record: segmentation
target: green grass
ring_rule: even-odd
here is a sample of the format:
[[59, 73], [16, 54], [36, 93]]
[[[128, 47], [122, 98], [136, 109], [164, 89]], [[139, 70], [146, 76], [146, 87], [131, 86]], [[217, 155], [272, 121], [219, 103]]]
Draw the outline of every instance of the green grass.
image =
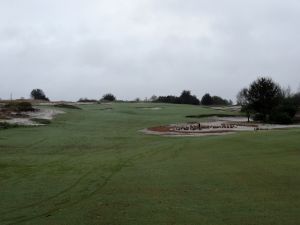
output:
[[218, 111], [196, 106], [153, 104], [153, 107], [162, 107], [161, 111], [136, 107], [149, 107], [149, 104], [111, 104], [111, 110], [99, 110], [108, 107], [103, 105], [84, 105], [81, 110], [63, 109], [68, 113], [59, 115], [50, 125], [40, 127], [0, 130], [0, 224], [25, 224], [62, 225], [67, 224], [78, 225], [90, 224], [121, 225], [167, 224], [190, 225], [294, 225], [300, 223], [300, 129], [279, 131], [238, 133], [233, 135], [204, 137], [165, 137], [146, 135], [138, 131], [146, 127], [186, 121], [194, 121], [196, 118], [186, 118], [187, 115], [212, 114]]

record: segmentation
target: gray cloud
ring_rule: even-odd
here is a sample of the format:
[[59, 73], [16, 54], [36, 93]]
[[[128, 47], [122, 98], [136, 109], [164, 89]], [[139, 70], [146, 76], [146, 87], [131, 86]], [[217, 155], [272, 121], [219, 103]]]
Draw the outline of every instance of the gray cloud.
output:
[[239, 89], [247, 85], [259, 75], [270, 76], [283, 85], [297, 89], [300, 83], [299, 78], [300, 65], [297, 61], [300, 55], [300, 29], [300, 2], [295, 0], [280, 1], [274, 0], [260, 1], [256, 0], [248, 1], [229, 0], [225, 1], [207, 0], [132, 0], [124, 1], [120, 0], [100, 1], [66, 0], [62, 1], [54, 0], [0, 1], [0, 76], [1, 80], [0, 97], [8, 98], [11, 92], [17, 97], [27, 97], [33, 88], [42, 88], [51, 99], [59, 99], [76, 100], [80, 97], [100, 98], [105, 92], [114, 92], [119, 98], [126, 99], [150, 96], [154, 94], [178, 94], [184, 89], [189, 89], [200, 97], [206, 92], [234, 99]]

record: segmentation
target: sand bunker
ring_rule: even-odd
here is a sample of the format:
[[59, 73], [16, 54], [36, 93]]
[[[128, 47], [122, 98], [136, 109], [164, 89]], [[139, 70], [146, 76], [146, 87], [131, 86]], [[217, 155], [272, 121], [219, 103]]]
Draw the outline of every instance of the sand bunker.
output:
[[20, 125], [27, 126], [39, 126], [44, 124], [42, 124], [34, 121], [31, 119], [39, 119], [48, 120], [52, 120], [56, 115], [64, 113], [63, 111], [54, 109], [39, 109], [39, 110], [32, 112], [24, 112], [14, 117], [3, 120], [0, 120], [0, 122], [7, 122], [7, 123]]
[[148, 128], [143, 130], [144, 133], [157, 135], [172, 136], [198, 136], [219, 135], [223, 135], [246, 131], [255, 131], [268, 130], [281, 129], [296, 128], [300, 128], [300, 125], [288, 125], [266, 124], [256, 123], [252, 122], [248, 123], [246, 118], [241, 117], [241, 118], [234, 117], [232, 118], [226, 117], [213, 121], [213, 119], [215, 118], [210, 118], [212, 121], [206, 122], [195, 122], [189, 123], [173, 124], [165, 126], [161, 126]]

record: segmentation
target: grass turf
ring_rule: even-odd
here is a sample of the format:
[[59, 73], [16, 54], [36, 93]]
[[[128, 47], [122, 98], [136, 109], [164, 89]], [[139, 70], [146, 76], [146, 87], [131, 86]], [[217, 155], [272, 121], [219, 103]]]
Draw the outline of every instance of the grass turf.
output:
[[146, 135], [138, 131], [146, 127], [196, 120], [184, 116], [217, 113], [217, 111], [196, 106], [153, 104], [158, 110], [152, 110], [148, 104], [112, 104], [109, 110], [99, 110], [109, 107], [102, 105], [84, 105], [81, 110], [64, 109], [68, 113], [60, 115], [49, 126], [0, 130], [0, 224], [57, 224], [102, 224], [131, 225], [156, 224], [253, 225], [300, 224], [300, 129], [264, 132], [248, 132], [225, 136], [197, 137], [165, 137]]

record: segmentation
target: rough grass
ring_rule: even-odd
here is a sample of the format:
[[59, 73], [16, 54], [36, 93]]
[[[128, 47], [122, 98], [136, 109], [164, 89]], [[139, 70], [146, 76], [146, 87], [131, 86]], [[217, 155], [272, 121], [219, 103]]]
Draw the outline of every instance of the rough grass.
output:
[[185, 115], [212, 114], [216, 111], [195, 106], [152, 104], [163, 110], [136, 110], [137, 104], [114, 104], [111, 111], [99, 110], [100, 105], [92, 105], [82, 106], [85, 110], [68, 110], [67, 114], [60, 115], [49, 126], [0, 130], [0, 224], [41, 224], [45, 225], [60, 224], [91, 224], [120, 225], [167, 224], [260, 225], [293, 225], [300, 223], [300, 129], [279, 131], [238, 133], [233, 135], [213, 137], [185, 137], [177, 138], [146, 135], [138, 131], [144, 128], [192, 120]]

